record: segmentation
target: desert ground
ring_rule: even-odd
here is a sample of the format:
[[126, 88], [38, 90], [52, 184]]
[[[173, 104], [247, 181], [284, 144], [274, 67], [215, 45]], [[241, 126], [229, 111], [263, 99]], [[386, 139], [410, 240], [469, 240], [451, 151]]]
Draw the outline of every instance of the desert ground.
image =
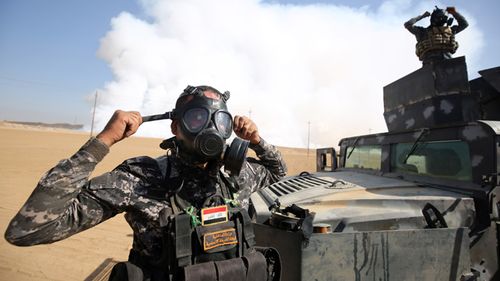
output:
[[[132, 232], [121, 214], [91, 229], [54, 244], [28, 247], [18, 247], [10, 245], [5, 239], [0, 239], [0, 280], [88, 280], [96, 268], [109, 259], [126, 260], [131, 244]], [[77, 132], [66, 130], [29, 127], [0, 122], [0, 232], [5, 233], [8, 223], [29, 196], [43, 174], [60, 160], [71, 156], [89, 137], [88, 133]], [[93, 174], [98, 175], [110, 170], [127, 158], [140, 155], [159, 156], [165, 152], [158, 147], [161, 139], [131, 137], [112, 147], [111, 151], [97, 167]], [[315, 151], [311, 150], [307, 154], [307, 149], [280, 148], [289, 168], [289, 175], [295, 175], [303, 171], [315, 171]]]

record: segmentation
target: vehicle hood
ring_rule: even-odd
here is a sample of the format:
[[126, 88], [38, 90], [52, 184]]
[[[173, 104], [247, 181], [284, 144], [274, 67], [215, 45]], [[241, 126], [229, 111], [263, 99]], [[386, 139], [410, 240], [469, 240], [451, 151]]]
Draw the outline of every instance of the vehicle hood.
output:
[[432, 218], [442, 215], [448, 227], [469, 227], [474, 217], [473, 199], [469, 196], [403, 180], [349, 171], [339, 171], [287, 178], [260, 191], [252, 198], [260, 221], [271, 214], [266, 209], [278, 199], [282, 207], [294, 204], [315, 213], [314, 223], [328, 223], [334, 231], [363, 231], [409, 229], [418, 229], [428, 227], [421, 210], [428, 204], [434, 206], [440, 214], [433, 214]]

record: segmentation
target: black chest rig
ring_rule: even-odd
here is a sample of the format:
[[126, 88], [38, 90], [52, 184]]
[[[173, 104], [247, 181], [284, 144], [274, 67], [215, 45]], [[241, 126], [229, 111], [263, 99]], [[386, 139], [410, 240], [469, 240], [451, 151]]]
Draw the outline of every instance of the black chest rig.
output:
[[262, 253], [255, 250], [254, 234], [250, 218], [244, 209], [236, 207], [231, 204], [218, 204], [212, 207], [203, 208], [195, 213], [190, 210], [173, 214], [166, 229], [167, 240], [171, 240], [169, 266], [175, 280], [256, 280], [267, 280], [267, 268], [266, 259]]
[[[246, 280], [251, 281], [280, 280], [280, 268], [279, 255], [275, 249], [255, 247], [254, 233], [251, 220], [246, 209], [239, 207], [231, 195], [237, 190], [236, 181], [217, 170], [217, 175], [196, 174], [196, 172], [184, 173], [180, 172], [178, 177], [171, 177], [167, 171], [167, 184], [170, 192], [166, 196], [170, 202], [171, 208], [160, 220], [163, 235], [162, 256], [158, 261], [147, 260], [132, 250], [129, 257], [129, 261], [142, 268], [144, 275], [144, 280], [183, 280], [187, 281], [202, 280], [226, 281]], [[202, 194], [190, 194], [199, 190], [203, 189]]]

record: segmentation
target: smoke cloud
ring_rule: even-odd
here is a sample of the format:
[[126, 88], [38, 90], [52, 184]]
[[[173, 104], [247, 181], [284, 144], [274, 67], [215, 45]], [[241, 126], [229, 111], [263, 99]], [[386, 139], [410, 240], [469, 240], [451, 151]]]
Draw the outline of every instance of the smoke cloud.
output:
[[[309, 139], [310, 147], [336, 146], [341, 137], [386, 131], [383, 115], [382, 87], [420, 67], [420, 63], [414, 53], [415, 37], [402, 27], [406, 20], [434, 7], [435, 1], [422, 2], [416, 6], [410, 1], [388, 1], [377, 7], [352, 8], [327, 4], [283, 5], [252, 0], [177, 0], [161, 1], [152, 0], [141, 2], [147, 16], [145, 20], [124, 11], [111, 20], [111, 29], [103, 39], [97, 55], [108, 63], [115, 77], [99, 90], [100, 95], [96, 114], [96, 128], [103, 128], [115, 109], [137, 110], [143, 115], [163, 113], [172, 109], [178, 96], [187, 85], [210, 85], [222, 91], [229, 90], [232, 94], [227, 106], [233, 115], [249, 115], [258, 125], [261, 135], [268, 141], [281, 146], [306, 147]], [[481, 49], [482, 35], [474, 26], [472, 18], [468, 17], [471, 26], [456, 37], [461, 45], [458, 55], [467, 54], [469, 65], [473, 65]], [[169, 121], [159, 121], [142, 125], [138, 135], [167, 138], [171, 136]], [[428, 26], [428, 18], [417, 24]]]

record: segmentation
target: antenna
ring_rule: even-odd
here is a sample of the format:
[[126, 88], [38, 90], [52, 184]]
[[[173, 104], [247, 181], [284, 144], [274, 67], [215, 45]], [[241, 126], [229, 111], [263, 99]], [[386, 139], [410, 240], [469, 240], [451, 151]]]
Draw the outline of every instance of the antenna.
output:
[[310, 127], [311, 123], [312, 122], [308, 121], [308, 131], [307, 146], [307, 157], [309, 157], [309, 153], [310, 141]]
[[94, 124], [96, 108], [98, 96], [98, 91], [96, 91], [95, 95], [95, 99], [94, 103], [92, 119], [91, 126], [90, 137], [92, 137], [93, 133]]

